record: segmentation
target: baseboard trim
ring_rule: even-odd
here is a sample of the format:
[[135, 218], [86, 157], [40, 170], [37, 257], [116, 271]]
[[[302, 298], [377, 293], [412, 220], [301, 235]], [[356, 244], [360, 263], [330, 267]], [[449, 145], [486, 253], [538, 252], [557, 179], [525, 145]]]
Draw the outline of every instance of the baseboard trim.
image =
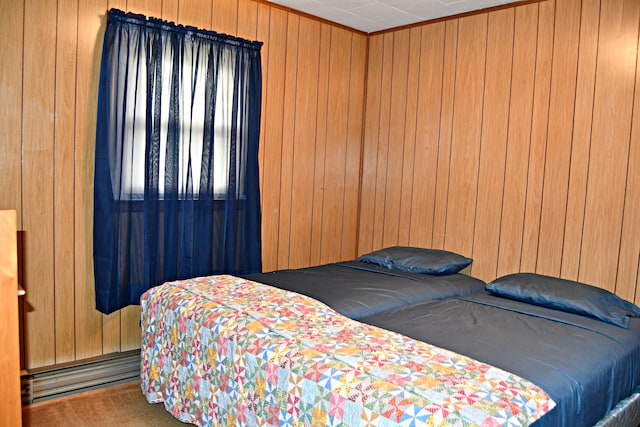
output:
[[95, 359], [87, 360], [30, 371], [22, 377], [22, 404], [28, 404], [111, 385], [132, 381], [139, 378], [140, 370], [140, 350], [134, 350], [128, 352], [116, 353]]

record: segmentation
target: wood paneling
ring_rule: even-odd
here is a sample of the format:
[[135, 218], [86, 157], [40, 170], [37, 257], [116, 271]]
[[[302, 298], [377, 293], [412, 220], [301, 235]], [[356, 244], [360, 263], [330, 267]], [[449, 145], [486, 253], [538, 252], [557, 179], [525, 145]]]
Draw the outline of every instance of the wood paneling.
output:
[[435, 220], [436, 192], [440, 168], [426, 166], [439, 164], [441, 127], [440, 123], [443, 87], [445, 23], [440, 23], [435, 25], [419, 28], [420, 32], [419, 43], [413, 43], [412, 47], [419, 45], [419, 52], [416, 56], [419, 61], [419, 69], [417, 77], [418, 88], [415, 92], [417, 106], [415, 132], [415, 143], [413, 173], [413, 181], [411, 189], [411, 211], [410, 225], [408, 229], [408, 244], [413, 246], [430, 247], [434, 246], [433, 235]]
[[368, 36], [253, 0], [107, 0], [35, 2], [0, 2], [0, 21], [6, 30], [0, 44], [0, 125], [4, 130], [0, 161], [0, 207], [17, 210], [17, 225], [24, 235], [24, 268], [27, 368], [36, 368], [137, 348], [140, 337], [136, 305], [104, 317], [94, 309], [92, 253], [93, 158], [98, 71], [106, 11], [114, 7], [262, 41], [263, 91], [260, 153], [264, 271], [344, 260], [383, 246], [401, 244], [450, 249], [475, 258], [470, 272], [486, 280], [514, 271], [537, 271], [590, 282], [639, 301], [640, 161], [638, 42], [640, 7], [636, 0], [549, 0]]
[[447, 202], [444, 246], [456, 252], [470, 256], [473, 249], [474, 219], [478, 194], [478, 183], [480, 148], [483, 118], [484, 88], [486, 60], [487, 15], [476, 15], [460, 19], [458, 26], [458, 43], [455, 70], [454, 101], [449, 166], [450, 170]]
[[611, 291], [615, 291], [620, 252], [620, 243], [627, 182], [630, 141], [635, 84], [638, 38], [638, 24], [640, 16], [640, 3], [632, 0], [601, 0], [600, 34], [596, 67], [595, 91], [593, 101], [592, 142], [590, 151], [583, 237], [579, 278], [586, 281], [598, 283]]
[[474, 252], [485, 254], [474, 265], [474, 274], [484, 277], [495, 277], [497, 268], [498, 249], [500, 234], [501, 204], [493, 202], [503, 199], [507, 138], [509, 122], [509, 108], [511, 97], [511, 82], [513, 58], [514, 20], [514, 9], [505, 9], [488, 16], [486, 69], [493, 72], [486, 72], [484, 86], [482, 125], [479, 159], [478, 188], [474, 222], [485, 226], [474, 228]]
[[58, 2], [57, 19], [55, 93], [65, 95], [55, 97], [54, 146], [54, 210], [53, 214], [54, 228], [54, 266], [55, 330], [55, 362], [62, 363], [73, 361], [75, 357], [75, 320], [74, 311], [67, 308], [74, 297], [74, 216], [75, 205], [74, 200], [74, 151], [76, 96], [76, 71], [77, 53], [76, 49], [77, 31], [78, 1], [62, 0]]
[[17, 210], [18, 228], [24, 232], [24, 285], [26, 289], [26, 368], [34, 369], [137, 348], [140, 343], [139, 306], [131, 306], [106, 316], [95, 310], [92, 255], [93, 201], [93, 163], [99, 66], [107, 10], [111, 7], [252, 39], [263, 40], [263, 93], [260, 159], [263, 214], [263, 268], [267, 270], [335, 261], [356, 256], [361, 147], [367, 50], [367, 36], [252, 0], [61, 0], [57, 2], [35, 1], [0, 2], [0, 21], [7, 33], [0, 42], [0, 94], [2, 98], [0, 125], [4, 129], [0, 160], [0, 176], [4, 185], [0, 193], [0, 207]]
[[[24, 80], [23, 84], [24, 108], [22, 136], [23, 168], [22, 217], [25, 234], [24, 249], [33, 256], [25, 257], [24, 288], [31, 294], [27, 297], [28, 307], [25, 317], [25, 328], [27, 336], [26, 356], [28, 365], [47, 365], [55, 362], [54, 285], [54, 237], [53, 233], [54, 215], [54, 125], [56, 58], [56, 39], [48, 35], [56, 33], [56, 12], [55, 3], [44, 1], [25, 2], [24, 39]], [[33, 344], [38, 343], [36, 352]]]
[[[406, 133], [414, 131], [409, 114], [392, 114], [386, 122], [375, 117], [389, 91], [402, 83], [392, 80], [406, 72], [411, 83], [419, 72], [402, 60], [413, 39], [401, 41], [404, 30], [371, 37], [367, 89], [359, 254], [391, 244], [410, 244], [453, 250], [475, 258], [470, 272], [488, 281], [510, 272], [531, 271], [585, 281], [616, 292], [627, 299], [638, 301], [640, 248], [637, 237], [640, 226], [639, 201], [638, 83], [640, 78], [638, 51], [640, 2], [629, 0], [549, 0], [421, 26], [423, 36], [420, 63], [430, 63], [430, 79], [418, 78], [431, 89], [418, 91], [418, 107], [430, 114], [418, 114], [418, 129], [428, 129], [424, 143], [416, 139], [416, 160], [422, 167], [397, 163], [392, 156], [406, 148]], [[407, 174], [414, 175], [410, 221], [404, 213], [397, 224], [387, 218], [404, 209], [405, 198], [386, 205], [370, 198], [383, 187], [386, 196], [406, 193], [405, 182], [397, 178]], [[411, 111], [416, 100], [409, 96], [401, 103], [391, 91], [393, 110]], [[369, 139], [384, 137], [384, 159], [375, 158]], [[391, 66], [383, 62], [383, 58], [396, 58]]]
[[23, 69], [22, 64], [24, 48], [24, 6], [23, 2], [15, 2], [1, 1], [0, 6], [0, 24], [5, 33], [0, 40], [0, 100], [0, 119], [3, 129], [2, 145], [0, 143], [0, 180], [2, 184], [0, 188], [0, 209], [11, 209], [17, 211], [17, 228], [22, 230], [22, 168], [21, 153], [22, 149], [23, 83]]
[[528, 164], [531, 141], [532, 117], [533, 111], [536, 56], [532, 54], [537, 47], [538, 5], [533, 4], [528, 6], [516, 9], [515, 13], [511, 87], [511, 94], [509, 106], [507, 149], [504, 176], [504, 189], [501, 207], [500, 235], [496, 276], [507, 274], [518, 269], [522, 250], [528, 169], [522, 166]]

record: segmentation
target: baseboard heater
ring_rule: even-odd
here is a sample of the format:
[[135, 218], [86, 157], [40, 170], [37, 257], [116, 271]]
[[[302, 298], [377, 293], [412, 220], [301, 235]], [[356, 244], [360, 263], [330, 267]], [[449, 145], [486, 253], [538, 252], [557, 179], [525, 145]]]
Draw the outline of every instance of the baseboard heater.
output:
[[140, 372], [140, 350], [135, 350], [127, 352], [117, 353], [85, 361], [73, 362], [68, 364], [34, 370], [22, 376], [22, 401], [23, 405], [102, 387], [131, 381], [139, 378]]

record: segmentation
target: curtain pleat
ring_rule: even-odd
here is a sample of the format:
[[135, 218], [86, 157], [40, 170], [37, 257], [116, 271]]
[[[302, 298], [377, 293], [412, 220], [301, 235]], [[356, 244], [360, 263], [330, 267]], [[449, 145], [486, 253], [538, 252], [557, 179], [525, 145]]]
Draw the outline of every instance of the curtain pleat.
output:
[[110, 9], [104, 38], [100, 72], [95, 155], [94, 200], [94, 260], [96, 308], [106, 314], [132, 304], [138, 304], [143, 291], [167, 281], [216, 274], [245, 274], [261, 271], [260, 210], [258, 158], [261, 94], [261, 76], [260, 43]]

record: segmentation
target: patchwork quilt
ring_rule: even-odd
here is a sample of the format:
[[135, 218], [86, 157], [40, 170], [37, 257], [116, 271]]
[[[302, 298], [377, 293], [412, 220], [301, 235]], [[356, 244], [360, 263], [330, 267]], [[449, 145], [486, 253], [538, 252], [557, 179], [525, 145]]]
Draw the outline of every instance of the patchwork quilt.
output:
[[150, 403], [163, 402], [167, 410], [180, 421], [204, 426], [527, 426], [556, 405], [540, 387], [510, 373], [458, 354], [344, 317], [320, 302], [304, 296], [232, 276], [220, 275], [167, 283], [149, 290], [141, 297], [142, 355], [141, 378], [143, 392]]

